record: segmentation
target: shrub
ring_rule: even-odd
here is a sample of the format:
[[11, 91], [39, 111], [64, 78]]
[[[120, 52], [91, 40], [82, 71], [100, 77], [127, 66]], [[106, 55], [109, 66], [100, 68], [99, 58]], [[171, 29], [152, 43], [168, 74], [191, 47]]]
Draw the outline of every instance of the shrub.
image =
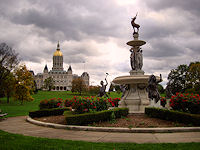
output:
[[55, 108], [53, 109], [44, 109], [36, 111], [31, 111], [30, 110], [29, 115], [31, 118], [38, 117], [51, 116], [62, 115], [65, 110], [70, 110], [67, 108]]
[[109, 106], [113, 107], [117, 107], [118, 106], [118, 102], [120, 99], [121, 98], [117, 98], [111, 99], [113, 98], [97, 97], [92, 96], [90, 97], [81, 97], [75, 96], [71, 99], [66, 99], [64, 103], [65, 107], [71, 107], [76, 110], [75, 111], [75, 112], [80, 113], [86, 113], [92, 111], [98, 111], [107, 110]]
[[166, 103], [166, 98], [165, 97], [161, 97], [160, 101], [160, 105], [163, 107], [165, 107], [165, 106], [167, 102]]
[[188, 94], [176, 93], [176, 95], [172, 96], [170, 100], [170, 105], [173, 110], [183, 111], [184, 112], [188, 112], [196, 114], [200, 114], [200, 96], [197, 94]]
[[200, 125], [200, 115], [187, 113], [183, 112], [176, 111], [170, 110], [162, 109], [151, 107], [146, 107], [145, 110], [145, 114], [151, 117], [159, 118], [165, 120], [173, 121], [187, 124]]
[[41, 100], [39, 106], [40, 109], [46, 109], [57, 108], [62, 106], [63, 100], [60, 98], [52, 98], [47, 100], [45, 99], [46, 100]]
[[112, 112], [114, 112], [116, 118], [120, 118], [122, 116], [127, 116], [128, 114], [128, 108], [116, 108], [112, 110], [106, 110], [97, 112], [89, 113], [80, 114], [70, 115], [66, 115], [66, 120], [67, 124], [74, 125], [84, 125], [89, 124], [95, 122], [106, 121], [111, 119]]
[[110, 106], [113, 107], [118, 107], [118, 103], [120, 100], [120, 98], [116, 98], [112, 99], [113, 98], [108, 98], [107, 101], [108, 101]]

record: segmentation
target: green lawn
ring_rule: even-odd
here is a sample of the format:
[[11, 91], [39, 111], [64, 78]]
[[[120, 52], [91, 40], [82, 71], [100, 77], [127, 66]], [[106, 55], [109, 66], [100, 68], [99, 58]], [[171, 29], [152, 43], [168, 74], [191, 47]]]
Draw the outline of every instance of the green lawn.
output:
[[[200, 146], [200, 143], [188, 143], [166, 144], [150, 144], [118, 143], [98, 143], [78, 141], [63, 140], [57, 139], [39, 138], [35, 137], [25, 136], [17, 134], [8, 133], [0, 130], [0, 149], [4, 150], [8, 149], [21, 150], [25, 150], [30, 149], [28, 150], [51, 149], [49, 150], [56, 149], [65, 149], [69, 150], [71, 149], [75, 150], [77, 149], [81, 150], [81, 149], [85, 150], [86, 149], [91, 150], [89, 149], [100, 150], [127, 150], [131, 149], [144, 150], [148, 149], [171, 150], [187, 150], [191, 149], [194, 150], [198, 150]], [[28, 115], [28, 112], [32, 110], [38, 110], [38, 107], [40, 100], [47, 99], [55, 97], [64, 99], [73, 97], [75, 95], [70, 92], [59, 92], [39, 91], [37, 94], [33, 95], [33, 96], [35, 100], [31, 102], [26, 102], [22, 105], [21, 106], [19, 102], [11, 100], [10, 104], [6, 104], [6, 98], [4, 98], [0, 99], [0, 109], [4, 112], [8, 112], [8, 117], [15, 116]], [[114, 98], [117, 97], [121, 97], [121, 94], [113, 93], [109, 95]]]
[[121, 143], [97, 143], [91, 142], [75, 141], [65, 140], [55, 139], [41, 138], [26, 136], [15, 134], [8, 133], [0, 130], [0, 149], [3, 150], [11, 149], [18, 150], [38, 150], [42, 149], [49, 150], [59, 150], [63, 149], [68, 150], [86, 150], [84, 149], [91, 150], [134, 150], [132, 149], [139, 150], [149, 150], [153, 149], [158, 150], [156, 149], [163, 150], [198, 150], [200, 146], [200, 143], [188, 143], [168, 144], [149, 144]]
[[[66, 98], [70, 98], [78, 94], [71, 93], [70, 91], [39, 91], [38, 93], [33, 95], [34, 101], [30, 102], [24, 102], [24, 103], [22, 106], [18, 101], [14, 101], [11, 99], [9, 104], [6, 103], [6, 98], [1, 98], [0, 101], [0, 110], [1, 108], [2, 112], [6, 112], [8, 113], [8, 117], [19, 116], [29, 115], [28, 114], [29, 111], [38, 110], [39, 108], [39, 102], [44, 99], [48, 99], [56, 97], [57, 98], [61, 98], [65, 100]], [[109, 95], [114, 98], [117, 97], [121, 97], [121, 94], [120, 94], [113, 92]]]

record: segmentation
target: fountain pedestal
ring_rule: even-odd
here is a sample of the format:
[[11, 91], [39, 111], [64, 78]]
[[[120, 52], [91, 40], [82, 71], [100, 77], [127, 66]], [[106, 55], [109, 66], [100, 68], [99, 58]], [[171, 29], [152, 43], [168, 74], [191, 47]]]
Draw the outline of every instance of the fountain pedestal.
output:
[[114, 79], [113, 82], [117, 84], [124, 84], [128, 86], [128, 89], [126, 90], [124, 95], [119, 103], [119, 107], [125, 107], [129, 108], [129, 113], [144, 113], [144, 111], [145, 107], [149, 105], [149, 100], [146, 88], [148, 84], [149, 75], [144, 75], [144, 71], [132, 71], [134, 70], [130, 71], [130, 76], [121, 76]]
[[[131, 54], [130, 58], [131, 66], [132, 70], [129, 73], [131, 74], [128, 76], [121, 76], [117, 77], [112, 81], [116, 84], [125, 85], [128, 87], [125, 92], [124, 95], [119, 103], [119, 107], [125, 107], [129, 108], [129, 113], [144, 113], [145, 107], [149, 105], [150, 103], [148, 96], [147, 90], [146, 89], [148, 85], [149, 75], [144, 75], [144, 71], [142, 70], [143, 62], [142, 51], [140, 47], [141, 46], [145, 44], [146, 44], [146, 42], [138, 39], [139, 35], [138, 33], [134, 33], [133, 36], [134, 40], [127, 42], [127, 45], [131, 46], [131, 50], [130, 48]], [[159, 80], [160, 78], [156, 76], [156, 80]]]

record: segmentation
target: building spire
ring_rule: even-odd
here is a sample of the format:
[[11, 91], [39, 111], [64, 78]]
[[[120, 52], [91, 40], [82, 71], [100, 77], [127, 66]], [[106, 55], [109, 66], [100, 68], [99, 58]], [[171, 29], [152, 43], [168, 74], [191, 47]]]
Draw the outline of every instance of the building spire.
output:
[[48, 70], [47, 64], [46, 63], [44, 70]]
[[60, 47], [59, 42], [58, 40], [57, 49], [58, 50], [60, 50]]

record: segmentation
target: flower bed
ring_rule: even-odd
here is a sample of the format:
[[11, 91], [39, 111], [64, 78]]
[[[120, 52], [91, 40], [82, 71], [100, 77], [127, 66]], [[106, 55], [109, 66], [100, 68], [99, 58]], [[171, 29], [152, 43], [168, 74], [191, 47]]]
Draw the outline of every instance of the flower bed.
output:
[[176, 95], [172, 96], [170, 100], [170, 105], [173, 110], [176, 110], [185, 112], [189, 112], [195, 114], [200, 114], [200, 98], [199, 94], [188, 94], [190, 93], [184, 94], [180, 93], [176, 93]]
[[75, 96], [71, 99], [66, 99], [64, 103], [65, 107], [72, 107], [75, 111], [76, 112], [80, 114], [81, 113], [85, 113], [93, 111], [98, 111], [107, 110], [109, 106], [110, 107], [118, 107], [118, 100], [119, 102], [120, 98], [113, 98], [115, 99], [110, 98], [100, 97], [93, 97], [95, 96], [89, 97], [81, 97]]
[[114, 98], [96, 97], [93, 96], [89, 97], [74, 96], [74, 97], [70, 99], [66, 99], [64, 102], [61, 98], [54, 98], [46, 100], [47, 99], [40, 101], [39, 105], [40, 109], [48, 109], [61, 107], [71, 107], [75, 112], [79, 114], [83, 113], [87, 113], [93, 111], [99, 111], [106, 110], [110, 107], [118, 107], [118, 103], [120, 100], [120, 98]]
[[163, 107], [165, 107], [165, 106], [167, 102], [165, 97], [161, 97], [160, 101], [160, 105]]
[[52, 98], [50, 99], [46, 100], [48, 99], [42, 100], [40, 101], [39, 108], [42, 109], [46, 109], [57, 108], [61, 106], [63, 102], [64, 101], [60, 98]]

